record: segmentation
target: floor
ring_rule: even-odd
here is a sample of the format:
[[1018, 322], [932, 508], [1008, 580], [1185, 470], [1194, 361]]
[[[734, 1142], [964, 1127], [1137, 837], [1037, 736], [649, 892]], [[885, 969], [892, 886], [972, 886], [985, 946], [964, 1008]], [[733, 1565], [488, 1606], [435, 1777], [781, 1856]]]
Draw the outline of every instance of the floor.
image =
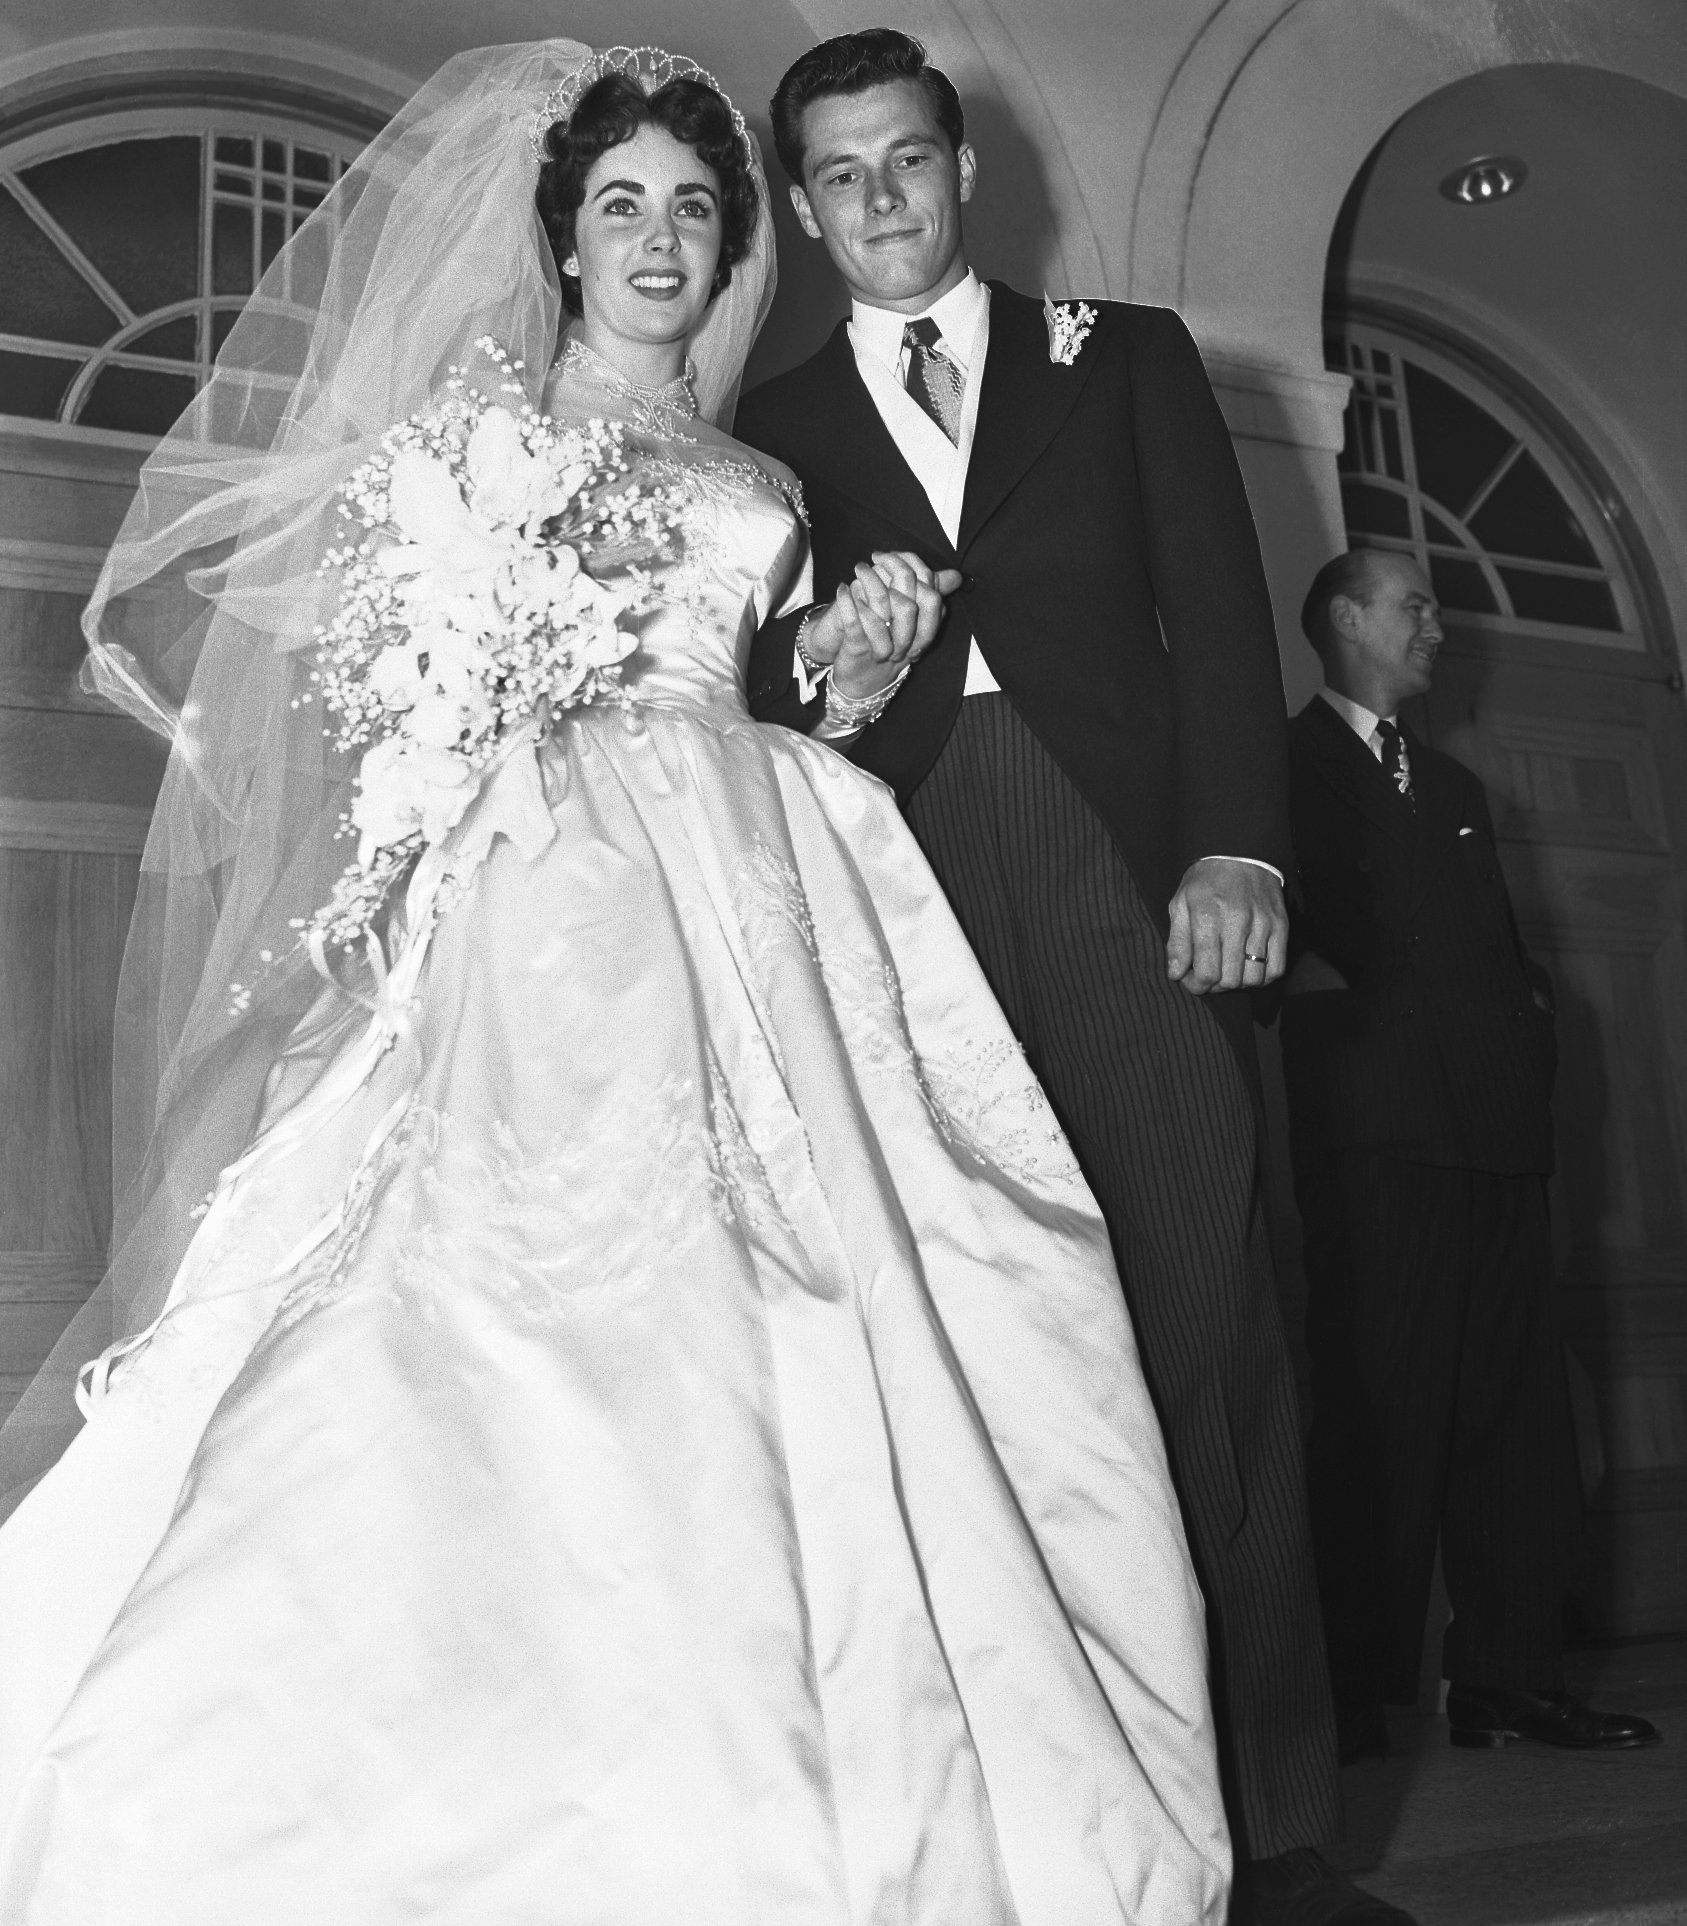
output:
[[1425, 1926], [1687, 1926], [1687, 1641], [1668, 1641], [1579, 1653], [1571, 1657], [1571, 1689], [1598, 1707], [1642, 1712], [1665, 1733], [1662, 1747], [1626, 1754], [1577, 1754], [1537, 1745], [1516, 1745], [1497, 1752], [1453, 1749], [1443, 1718], [1412, 1712], [1390, 1713], [1391, 1757], [1344, 1770], [1349, 1840], [1335, 1858], [1362, 1886], [1408, 1911]]

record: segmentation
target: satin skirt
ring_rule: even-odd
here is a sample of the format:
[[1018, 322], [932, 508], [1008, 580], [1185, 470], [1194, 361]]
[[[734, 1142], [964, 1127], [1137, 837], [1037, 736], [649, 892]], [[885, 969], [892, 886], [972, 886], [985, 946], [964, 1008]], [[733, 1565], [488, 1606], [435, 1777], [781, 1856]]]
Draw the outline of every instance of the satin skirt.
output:
[[192, 1248], [158, 1332], [123, 1363], [68, 1453], [0, 1532], [0, 1915], [13, 1926], [679, 1926], [1190, 1926], [1223, 1918], [1229, 1863], [1205, 1681], [1202, 1607], [1102, 1221], [1072, 1156], [888, 791], [818, 744], [734, 718], [658, 710], [574, 714], [541, 753], [553, 837], [537, 855], [503, 837], [441, 919], [397, 1034], [350, 1096], [312, 1113], [365, 1019], [332, 1008], [278, 1065], [268, 1119], [310, 1124], [235, 1180]]

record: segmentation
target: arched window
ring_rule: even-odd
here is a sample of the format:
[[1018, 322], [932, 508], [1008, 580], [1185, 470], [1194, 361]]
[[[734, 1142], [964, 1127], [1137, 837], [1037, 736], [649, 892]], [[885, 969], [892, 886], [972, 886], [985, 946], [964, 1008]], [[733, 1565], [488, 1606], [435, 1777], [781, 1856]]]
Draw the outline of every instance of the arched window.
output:
[[167, 429], [199, 388], [241, 307], [290, 234], [321, 201], [363, 142], [258, 111], [157, 107], [29, 135], [0, 152], [0, 413], [156, 435]]
[[1645, 648], [1639, 608], [1607, 516], [1571, 460], [1511, 403], [1452, 358], [1381, 326], [1345, 321], [1327, 343], [1329, 365], [1352, 376], [1345, 444], [1338, 459], [1345, 524], [1352, 543], [1413, 554], [1428, 571], [1443, 609], [1471, 626], [1635, 649]]

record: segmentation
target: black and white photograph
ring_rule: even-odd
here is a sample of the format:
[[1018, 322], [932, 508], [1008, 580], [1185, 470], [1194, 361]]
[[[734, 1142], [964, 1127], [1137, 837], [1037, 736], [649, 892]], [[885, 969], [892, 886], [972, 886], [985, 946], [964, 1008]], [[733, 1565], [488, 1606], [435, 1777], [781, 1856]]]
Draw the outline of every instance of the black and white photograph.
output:
[[1687, 14], [1680, 0], [748, 0], [9, 0], [0, 24], [0, 1926], [1664, 1926], [1687, 1920]]

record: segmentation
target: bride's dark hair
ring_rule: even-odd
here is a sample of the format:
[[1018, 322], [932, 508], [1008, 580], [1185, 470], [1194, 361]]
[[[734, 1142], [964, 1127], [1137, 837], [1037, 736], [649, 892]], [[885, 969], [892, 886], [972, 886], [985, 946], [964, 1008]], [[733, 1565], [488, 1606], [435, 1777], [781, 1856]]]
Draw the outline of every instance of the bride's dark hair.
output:
[[581, 313], [580, 282], [561, 266], [575, 248], [575, 217], [583, 202], [587, 173], [604, 152], [634, 137], [640, 127], [654, 124], [691, 149], [717, 174], [721, 188], [722, 244], [710, 298], [729, 285], [732, 268], [747, 254], [755, 232], [759, 193], [729, 105], [715, 90], [691, 78], [675, 78], [647, 96], [631, 77], [611, 72], [594, 82], [582, 95], [571, 116], [548, 128], [535, 201], [556, 262], [565, 306], [574, 316]]

